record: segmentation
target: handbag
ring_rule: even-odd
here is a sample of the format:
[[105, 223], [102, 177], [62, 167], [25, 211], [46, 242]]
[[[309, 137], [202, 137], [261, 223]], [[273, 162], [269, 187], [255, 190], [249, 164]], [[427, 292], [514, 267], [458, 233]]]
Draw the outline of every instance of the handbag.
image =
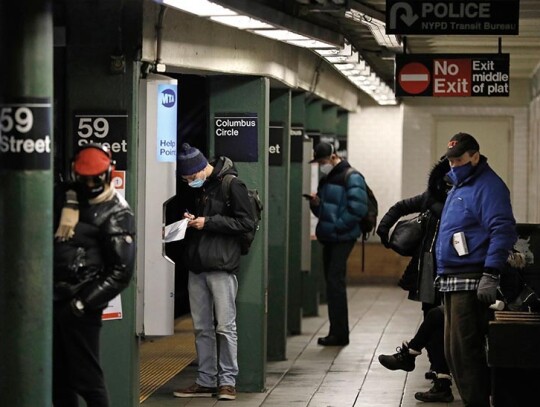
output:
[[413, 256], [417, 251], [422, 241], [423, 235], [423, 226], [427, 218], [427, 212], [423, 212], [413, 218], [400, 221], [397, 223], [389, 239], [389, 247], [402, 256]]

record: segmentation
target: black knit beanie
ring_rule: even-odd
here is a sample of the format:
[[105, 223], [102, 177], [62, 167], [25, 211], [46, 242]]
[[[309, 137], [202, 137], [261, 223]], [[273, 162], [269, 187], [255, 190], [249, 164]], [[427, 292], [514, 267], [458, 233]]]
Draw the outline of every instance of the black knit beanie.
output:
[[187, 176], [195, 174], [201, 171], [207, 166], [208, 162], [205, 156], [195, 147], [191, 147], [188, 143], [183, 143], [178, 153], [177, 158], [177, 171], [180, 176]]

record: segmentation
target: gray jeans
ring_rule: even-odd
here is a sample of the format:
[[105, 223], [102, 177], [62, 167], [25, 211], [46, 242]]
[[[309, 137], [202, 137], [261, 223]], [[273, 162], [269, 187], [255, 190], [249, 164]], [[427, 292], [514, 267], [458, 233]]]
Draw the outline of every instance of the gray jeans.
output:
[[227, 385], [235, 386], [238, 373], [237, 351], [236, 306], [235, 302], [238, 288], [237, 277], [233, 274], [219, 271], [196, 274], [190, 271], [188, 286], [191, 312], [195, 334], [195, 342], [198, 360], [198, 377], [196, 381], [200, 386], [213, 387]]

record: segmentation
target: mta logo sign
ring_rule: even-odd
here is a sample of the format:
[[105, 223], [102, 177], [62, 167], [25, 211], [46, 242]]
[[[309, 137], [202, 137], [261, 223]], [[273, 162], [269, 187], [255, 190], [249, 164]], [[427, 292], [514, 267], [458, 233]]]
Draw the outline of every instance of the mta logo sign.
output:
[[174, 106], [176, 101], [176, 97], [175, 92], [171, 89], [165, 89], [165, 90], [161, 92], [161, 104], [165, 107], [169, 108]]

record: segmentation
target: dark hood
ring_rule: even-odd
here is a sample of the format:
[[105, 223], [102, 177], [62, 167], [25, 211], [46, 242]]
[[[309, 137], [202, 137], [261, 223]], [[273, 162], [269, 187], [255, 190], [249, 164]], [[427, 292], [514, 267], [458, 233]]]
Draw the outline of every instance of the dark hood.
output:
[[449, 186], [450, 180], [448, 180], [446, 174], [450, 171], [450, 167], [449, 163], [447, 159], [443, 159], [434, 165], [430, 172], [428, 180], [428, 190], [431, 196], [440, 202], [445, 202], [448, 190], [452, 187]]
[[238, 177], [238, 172], [231, 159], [227, 157], [221, 156], [211, 163], [214, 168], [211, 177], [221, 178], [227, 174], [231, 174]]

